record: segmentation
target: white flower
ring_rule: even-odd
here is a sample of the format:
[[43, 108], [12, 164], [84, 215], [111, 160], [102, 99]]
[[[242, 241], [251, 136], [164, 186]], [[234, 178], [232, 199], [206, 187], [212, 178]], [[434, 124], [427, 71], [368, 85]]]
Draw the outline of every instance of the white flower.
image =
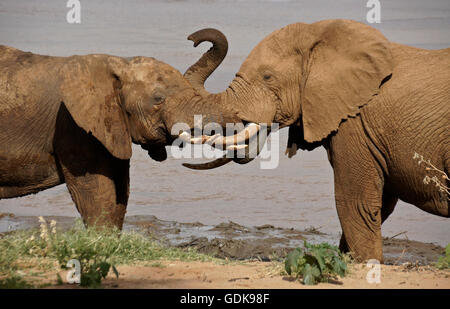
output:
[[56, 234], [56, 222], [55, 220], [51, 220], [50, 225], [51, 229], [51, 233], [54, 234]]
[[47, 240], [48, 238], [48, 229], [46, 224], [42, 223], [40, 226], [41, 231], [40, 236], [42, 239]]

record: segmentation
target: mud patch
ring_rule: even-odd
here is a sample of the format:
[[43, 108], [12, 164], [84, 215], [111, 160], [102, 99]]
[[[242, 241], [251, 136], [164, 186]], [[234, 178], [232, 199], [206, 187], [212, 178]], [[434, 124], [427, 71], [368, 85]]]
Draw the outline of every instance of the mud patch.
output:
[[184, 243], [177, 246], [183, 248], [190, 247], [194, 247], [200, 252], [210, 254], [216, 257], [227, 259], [241, 260], [252, 259], [257, 259], [263, 261], [269, 261], [281, 257], [286, 256], [290, 249], [283, 247], [281, 248], [275, 245], [286, 242], [286, 240], [279, 238], [271, 238], [262, 240], [258, 239], [251, 242], [242, 240], [226, 239], [215, 238], [210, 240], [204, 237], [202, 238], [197, 238], [189, 242]]
[[[276, 259], [283, 259], [293, 248], [302, 247], [305, 240], [312, 243], [326, 242], [337, 245], [341, 236], [322, 233], [319, 229], [311, 227], [304, 231], [293, 229], [279, 228], [269, 224], [253, 227], [244, 226], [234, 222], [222, 223], [214, 226], [206, 225], [198, 222], [192, 223], [184, 223], [160, 220], [153, 216], [132, 216], [127, 218], [126, 228], [138, 227], [159, 241], [167, 245], [183, 248], [195, 248], [200, 252], [212, 255], [219, 258], [238, 260], [258, 259], [264, 261]], [[444, 252], [444, 248], [434, 244], [405, 239], [385, 238], [383, 250], [386, 264], [399, 265], [407, 262], [422, 265], [428, 265], [436, 261]]]
[[445, 249], [443, 247], [430, 243], [424, 243], [412, 240], [404, 239], [385, 239], [383, 241], [383, 253], [386, 264], [399, 265], [407, 262], [421, 265], [428, 265], [437, 261], [439, 257], [445, 253]]

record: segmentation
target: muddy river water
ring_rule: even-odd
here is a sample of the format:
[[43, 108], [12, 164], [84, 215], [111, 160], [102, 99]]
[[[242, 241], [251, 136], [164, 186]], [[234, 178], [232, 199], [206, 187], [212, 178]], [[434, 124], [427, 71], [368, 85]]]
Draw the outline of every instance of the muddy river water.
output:
[[[349, 18], [364, 22], [367, 11], [364, 1], [179, 1], [81, 1], [82, 9], [81, 25], [68, 24], [65, 19], [67, 10], [63, 1], [29, 1], [5, 0], [0, 3], [0, 43], [36, 53], [65, 56], [75, 54], [106, 53], [124, 56], [142, 55], [154, 57], [170, 64], [183, 72], [209, 45], [194, 49], [185, 38], [193, 31], [206, 27], [216, 27], [227, 35], [230, 46], [227, 58], [206, 84], [209, 91], [220, 91], [226, 87], [251, 49], [265, 36], [279, 27], [298, 21], [310, 22], [330, 18]], [[260, 170], [260, 158], [244, 166], [232, 164], [211, 171], [191, 171], [180, 165], [187, 160], [171, 158], [162, 163], [152, 161], [140, 147], [134, 145], [131, 166], [131, 185], [128, 211], [129, 221], [146, 221], [150, 215], [171, 222], [197, 222], [211, 228], [197, 229], [177, 243], [189, 240], [191, 236], [199, 237], [208, 236], [205, 232], [222, 223], [233, 222], [250, 228], [263, 225], [304, 231], [311, 227], [327, 235], [327, 241], [338, 243], [340, 227], [335, 208], [333, 186], [333, 173], [323, 149], [299, 153], [291, 159], [284, 156], [287, 134], [287, 130], [281, 130], [278, 147], [280, 158], [277, 169]], [[405, 1], [382, 1], [382, 23], [376, 25], [390, 40], [424, 48], [442, 48], [450, 46], [450, 4], [446, 1]], [[0, 200], [0, 213], [13, 213], [15, 217], [4, 216], [0, 221], [0, 231], [26, 226], [33, 216], [57, 216], [63, 221], [79, 216], [63, 184], [35, 195], [14, 199]], [[450, 228], [448, 219], [431, 215], [400, 201], [394, 212], [383, 226], [383, 235], [388, 237], [400, 234], [397, 238], [433, 243], [443, 246], [450, 242]]]

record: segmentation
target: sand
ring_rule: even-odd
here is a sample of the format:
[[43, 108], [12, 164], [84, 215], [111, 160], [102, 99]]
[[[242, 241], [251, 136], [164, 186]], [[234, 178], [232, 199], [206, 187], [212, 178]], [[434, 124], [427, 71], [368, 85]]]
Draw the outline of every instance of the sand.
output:
[[[110, 289], [394, 289], [450, 289], [450, 270], [437, 270], [432, 267], [407, 265], [395, 266], [381, 265], [381, 272], [380, 283], [370, 283], [365, 279], [369, 270], [364, 264], [352, 264], [348, 275], [343, 278], [338, 278], [329, 283], [320, 283], [314, 286], [306, 286], [294, 278], [280, 274], [281, 266], [277, 264], [262, 262], [248, 262], [241, 264], [232, 263], [223, 265], [212, 262], [196, 262], [162, 261], [154, 264], [155, 266], [118, 266], [119, 276], [118, 280], [112, 273], [103, 281], [102, 287]], [[50, 272], [40, 277], [39, 282], [46, 282], [52, 284], [46, 288], [80, 288], [75, 284], [56, 285], [56, 272]], [[60, 272], [61, 277], [65, 278], [67, 272]]]

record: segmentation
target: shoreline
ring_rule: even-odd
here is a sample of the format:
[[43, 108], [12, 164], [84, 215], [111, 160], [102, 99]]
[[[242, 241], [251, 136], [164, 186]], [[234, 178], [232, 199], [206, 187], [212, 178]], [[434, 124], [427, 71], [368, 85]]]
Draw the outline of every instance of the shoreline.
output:
[[[311, 227], [305, 230], [299, 230], [292, 228], [280, 228], [269, 224], [251, 227], [241, 225], [230, 221], [214, 225], [206, 225], [200, 222], [183, 223], [174, 221], [161, 220], [154, 216], [127, 216], [124, 225], [124, 231], [136, 231], [143, 234], [167, 247], [186, 249], [193, 248], [197, 251], [217, 258], [238, 261], [258, 260], [263, 261], [275, 261], [285, 257], [289, 251], [298, 247], [302, 247], [304, 240], [314, 244], [326, 242], [336, 246], [339, 241], [339, 235], [332, 235], [321, 232], [319, 228]], [[389, 237], [383, 237], [383, 253], [386, 265], [401, 265], [405, 263], [411, 263], [419, 265], [431, 265], [445, 252], [444, 248], [436, 244], [417, 241], [408, 239], [403, 233]], [[0, 213], [0, 233], [22, 229], [31, 229], [39, 227], [38, 217], [30, 216], [16, 216], [12, 214]], [[77, 218], [69, 217], [43, 216], [47, 221], [55, 220], [59, 228], [66, 229], [72, 227]], [[12, 229], [4, 230], [6, 225], [10, 225]]]
[[[6, 220], [27, 223], [26, 229], [19, 229], [17, 235], [12, 231], [0, 233], [4, 252], [1, 263], [3, 271], [0, 277], [0, 288], [28, 288], [73, 289], [84, 288], [77, 284], [69, 284], [68, 270], [63, 267], [67, 261], [82, 258], [83, 267], [90, 267], [103, 259], [108, 267], [103, 280], [96, 285], [87, 285], [91, 288], [124, 289], [332, 289], [340, 288], [350, 289], [414, 289], [419, 288], [450, 289], [450, 268], [440, 269], [442, 262], [436, 263], [445, 252], [444, 248], [434, 245], [406, 239], [384, 238], [384, 263], [378, 266], [347, 260], [347, 274], [343, 277], [332, 275], [328, 280], [313, 286], [302, 284], [302, 280], [286, 274], [285, 257], [293, 248], [302, 247], [304, 241], [317, 244], [325, 242], [334, 244], [337, 238], [313, 228], [303, 231], [275, 227], [271, 225], [248, 227], [231, 222], [214, 225], [205, 225], [199, 222], [187, 223], [160, 220], [153, 216], [131, 216], [127, 218], [122, 237], [117, 237], [115, 233], [103, 233], [97, 230], [86, 230], [80, 222], [68, 217], [42, 217], [39, 222], [37, 217], [17, 217], [7, 214], [0, 214], [0, 222]], [[88, 268], [85, 279], [100, 273], [97, 268]]]

